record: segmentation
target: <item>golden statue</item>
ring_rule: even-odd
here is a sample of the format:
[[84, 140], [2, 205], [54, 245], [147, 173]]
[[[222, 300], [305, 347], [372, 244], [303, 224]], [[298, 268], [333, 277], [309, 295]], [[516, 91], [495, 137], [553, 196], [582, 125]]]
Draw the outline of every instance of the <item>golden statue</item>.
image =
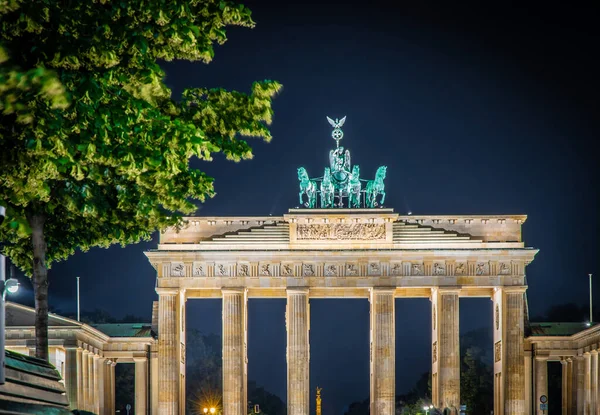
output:
[[322, 388], [317, 387], [316, 390], [316, 415], [321, 415], [321, 392]]

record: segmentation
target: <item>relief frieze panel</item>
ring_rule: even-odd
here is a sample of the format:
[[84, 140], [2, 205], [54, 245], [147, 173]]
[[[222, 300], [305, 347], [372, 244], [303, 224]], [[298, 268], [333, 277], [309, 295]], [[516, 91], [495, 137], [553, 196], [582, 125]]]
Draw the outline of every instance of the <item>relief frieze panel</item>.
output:
[[207, 268], [205, 263], [198, 262], [194, 262], [193, 265], [192, 269], [192, 273], [194, 277], [203, 277], [207, 276]]
[[247, 263], [238, 263], [237, 266], [237, 276], [240, 277], [247, 277], [251, 276], [250, 265]]
[[324, 275], [327, 277], [334, 277], [339, 275], [338, 270], [338, 266], [335, 264], [325, 264], [324, 269]]
[[423, 264], [419, 263], [412, 263], [411, 266], [411, 275], [416, 276], [423, 276], [424, 274], [424, 269]]
[[289, 277], [294, 276], [294, 264], [290, 263], [282, 263], [280, 268], [280, 272], [281, 276], [285, 277]]
[[185, 277], [185, 266], [183, 262], [173, 262], [171, 263], [171, 267], [170, 276], [173, 277]]
[[345, 275], [348, 276], [358, 276], [359, 272], [359, 266], [355, 263], [346, 263], [345, 268]]
[[[371, 260], [347, 262], [343, 260], [329, 262], [325, 261], [311, 262], [276, 262], [272, 261], [258, 262], [243, 261], [235, 262], [211, 262], [197, 261], [185, 263], [181, 261], [176, 261], [157, 264], [163, 270], [162, 275], [168, 277], [176, 278], [189, 277], [251, 277], [255, 278], [264, 277], [376, 277], [424, 276], [429, 277], [474, 276], [485, 277], [489, 284], [502, 285], [507, 284], [516, 285], [523, 284], [522, 280], [516, 272], [519, 265], [510, 260], [490, 261], [475, 260], [471, 261], [462, 260], [404, 261], [377, 261]], [[509, 282], [504, 276], [512, 278]]]
[[368, 275], [371, 276], [377, 276], [382, 275], [382, 268], [380, 263], [378, 262], [370, 262], [368, 265]]
[[436, 276], [441, 276], [446, 275], [446, 263], [437, 261], [433, 263], [432, 274]]
[[364, 224], [359, 224], [301, 224], [297, 225], [296, 238], [298, 240], [386, 240], [386, 231], [385, 224]]
[[394, 262], [390, 264], [389, 270], [389, 274], [392, 276], [401, 276], [402, 274], [402, 264], [399, 262]]

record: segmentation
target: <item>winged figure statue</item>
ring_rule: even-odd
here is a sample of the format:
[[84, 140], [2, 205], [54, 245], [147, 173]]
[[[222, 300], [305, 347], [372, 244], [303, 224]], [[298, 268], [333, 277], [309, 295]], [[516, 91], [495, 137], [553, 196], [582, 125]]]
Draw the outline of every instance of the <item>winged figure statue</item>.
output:
[[345, 116], [341, 119], [338, 120], [337, 118], [334, 120], [327, 116], [328, 117], [326, 117], [328, 121], [333, 128], [340, 128], [344, 125], [346, 118], [346, 116]]

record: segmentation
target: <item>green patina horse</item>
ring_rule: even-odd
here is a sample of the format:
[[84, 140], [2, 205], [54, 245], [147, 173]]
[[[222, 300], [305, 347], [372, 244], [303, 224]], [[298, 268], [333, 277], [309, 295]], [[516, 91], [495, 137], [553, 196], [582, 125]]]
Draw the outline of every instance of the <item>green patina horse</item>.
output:
[[321, 208], [329, 208], [333, 207], [334, 197], [334, 192], [335, 190], [331, 175], [330, 168], [325, 168], [324, 175], [321, 184], [320, 188], [321, 194]]
[[360, 170], [358, 165], [354, 165], [348, 183], [347, 188], [348, 198], [349, 196], [348, 204], [350, 208], [360, 208], [360, 204], [361, 188], [362, 187], [360, 179]]
[[[385, 190], [384, 180], [386, 176], [387, 166], [380, 166], [377, 170], [376, 175], [374, 180], [368, 181], [366, 188], [367, 207], [373, 208], [379, 205], [383, 205], [385, 198]], [[377, 196], [381, 194], [382, 195], [381, 199], [379, 203], [377, 201]]]
[[[299, 200], [300, 204], [309, 208], [314, 208], [316, 200], [316, 195], [317, 187], [314, 181], [310, 180], [306, 170], [303, 166], [297, 169], [300, 189], [299, 196]], [[308, 200], [305, 203], [303, 200], [303, 195], [306, 194]]]

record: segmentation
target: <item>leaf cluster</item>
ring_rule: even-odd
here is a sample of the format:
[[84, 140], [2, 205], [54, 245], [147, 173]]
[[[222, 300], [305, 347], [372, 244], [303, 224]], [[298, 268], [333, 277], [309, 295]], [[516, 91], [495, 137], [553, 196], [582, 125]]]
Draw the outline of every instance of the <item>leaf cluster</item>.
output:
[[188, 166], [191, 157], [209, 161], [217, 151], [234, 161], [252, 158], [251, 146], [239, 136], [272, 139], [267, 126], [272, 120], [271, 100], [281, 87], [276, 81], [254, 82], [249, 94], [219, 89], [194, 88], [185, 91], [180, 101], [173, 100], [158, 61], [180, 59], [209, 63], [214, 55], [214, 45], [226, 42], [225, 27], [231, 25], [253, 27], [250, 11], [243, 6], [227, 1], [205, 0], [119, 0], [6, 0], [0, 2], [0, 157], [0, 204], [7, 207], [7, 219], [0, 227], [3, 250], [27, 275], [32, 273], [31, 218], [36, 215], [44, 217], [47, 264], [66, 258], [78, 248], [84, 251], [94, 246], [124, 245], [149, 238], [154, 230], [181, 224], [183, 215], [195, 212], [194, 201], [214, 196], [213, 179], [201, 171]]

